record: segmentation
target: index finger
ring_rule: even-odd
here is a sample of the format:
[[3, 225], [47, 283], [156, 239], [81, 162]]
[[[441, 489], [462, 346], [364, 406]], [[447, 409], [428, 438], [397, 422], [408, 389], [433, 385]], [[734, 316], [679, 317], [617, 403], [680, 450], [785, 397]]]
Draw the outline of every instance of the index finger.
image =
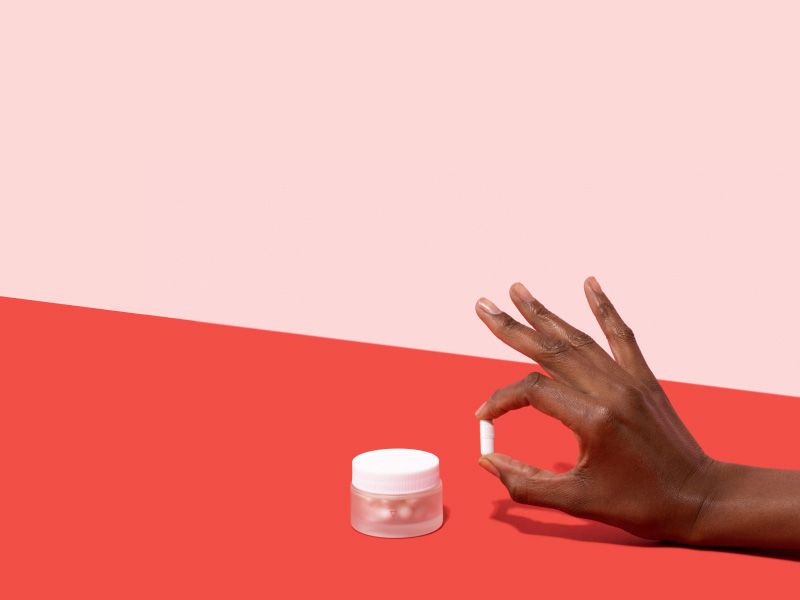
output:
[[529, 405], [544, 413], [557, 419], [574, 431], [580, 431], [587, 418], [587, 410], [588, 402], [582, 394], [538, 372], [532, 372], [520, 381], [499, 389], [478, 409], [475, 416], [482, 420], [492, 420], [512, 411]]

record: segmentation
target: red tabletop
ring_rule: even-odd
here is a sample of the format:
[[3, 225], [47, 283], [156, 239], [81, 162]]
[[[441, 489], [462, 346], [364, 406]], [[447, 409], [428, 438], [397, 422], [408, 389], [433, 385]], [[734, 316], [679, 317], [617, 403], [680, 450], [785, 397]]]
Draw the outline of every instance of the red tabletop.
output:
[[[709, 597], [796, 596], [800, 578], [796, 557], [686, 548], [645, 541], [614, 528], [511, 502], [501, 484], [477, 466], [479, 443], [474, 410], [496, 388], [522, 377], [531, 367], [525, 364], [1, 298], [2, 358], [0, 433], [2, 483], [0, 598], [403, 598], [416, 597], [507, 598], [530, 597]], [[348, 501], [351, 458], [360, 452], [383, 447], [412, 447], [434, 452], [440, 456], [447, 518], [441, 530], [423, 537], [397, 540], [370, 538], [350, 529]], [[707, 451], [718, 458], [800, 470], [796, 433], [800, 410], [797, 398], [664, 382], [676, 408]], [[546, 468], [565, 469], [574, 461], [576, 444], [569, 430], [530, 409], [497, 420], [497, 449]]]

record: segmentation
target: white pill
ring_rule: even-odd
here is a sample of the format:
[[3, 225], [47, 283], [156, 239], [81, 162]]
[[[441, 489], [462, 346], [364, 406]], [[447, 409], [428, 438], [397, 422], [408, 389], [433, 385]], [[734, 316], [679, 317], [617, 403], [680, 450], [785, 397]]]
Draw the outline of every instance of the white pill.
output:
[[494, 452], [494, 427], [492, 421], [488, 420], [480, 420], [480, 441], [481, 455], [490, 454]]

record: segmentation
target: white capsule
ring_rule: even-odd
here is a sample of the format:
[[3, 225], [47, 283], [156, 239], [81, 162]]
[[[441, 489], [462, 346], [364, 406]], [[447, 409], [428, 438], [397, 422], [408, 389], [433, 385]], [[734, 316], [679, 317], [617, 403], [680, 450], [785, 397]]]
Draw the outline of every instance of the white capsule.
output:
[[494, 427], [491, 420], [480, 420], [480, 441], [481, 455], [490, 454], [494, 452]]

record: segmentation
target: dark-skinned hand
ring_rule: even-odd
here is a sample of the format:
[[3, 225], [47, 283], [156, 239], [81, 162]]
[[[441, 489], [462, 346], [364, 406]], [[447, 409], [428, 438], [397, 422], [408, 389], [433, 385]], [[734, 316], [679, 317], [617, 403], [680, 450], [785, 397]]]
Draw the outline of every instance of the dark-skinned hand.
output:
[[[588, 335], [574, 328], [545, 307], [519, 282], [510, 287], [510, 298], [529, 326], [522, 324], [483, 297], [476, 304], [477, 315], [500, 340], [537, 362], [549, 375], [533, 372], [522, 380], [497, 390], [476, 412], [477, 419], [495, 420], [512, 410], [530, 406], [556, 418], [573, 431], [580, 445], [576, 466], [563, 474], [546, 471], [497, 452], [481, 457], [478, 464], [500, 479], [516, 502], [558, 509], [573, 515], [615, 525], [641, 537], [689, 543], [793, 548], [800, 547], [800, 528], [796, 517], [800, 504], [800, 478], [797, 471], [779, 471], [718, 462], [706, 454], [681, 421], [641, 353], [633, 334], [592, 276], [583, 283], [587, 301], [607, 339], [613, 358]], [[785, 528], [782, 532], [764, 533], [768, 525]]]

